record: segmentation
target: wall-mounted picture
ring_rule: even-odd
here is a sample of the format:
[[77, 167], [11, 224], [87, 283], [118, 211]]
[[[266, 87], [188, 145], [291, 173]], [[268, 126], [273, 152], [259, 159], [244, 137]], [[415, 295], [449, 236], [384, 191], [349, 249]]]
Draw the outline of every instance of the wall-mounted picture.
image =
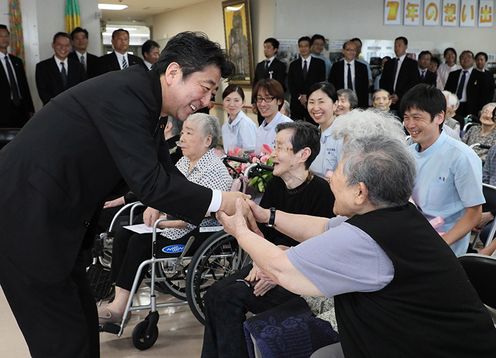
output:
[[235, 67], [234, 73], [230, 79], [230, 82], [242, 85], [250, 85], [253, 77], [253, 57], [250, 13], [249, 0], [229, 0], [222, 2], [225, 34], [226, 42], [226, 51], [230, 59], [233, 63]]

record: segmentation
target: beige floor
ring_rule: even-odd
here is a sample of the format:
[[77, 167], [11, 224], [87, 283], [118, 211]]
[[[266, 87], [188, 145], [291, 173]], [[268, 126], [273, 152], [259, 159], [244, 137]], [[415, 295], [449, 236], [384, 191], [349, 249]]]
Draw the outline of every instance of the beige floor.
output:
[[[159, 322], [159, 336], [155, 345], [146, 351], [140, 351], [133, 347], [131, 335], [134, 326], [146, 316], [148, 312], [134, 312], [121, 337], [107, 333], [101, 333], [101, 357], [105, 358], [164, 357], [170, 358], [199, 357], [200, 355], [203, 332], [203, 327], [191, 313], [188, 306], [160, 309], [161, 314]], [[0, 358], [19, 358], [30, 357], [26, 344], [0, 287]], [[159, 300], [171, 301], [176, 299], [163, 295]], [[142, 302], [147, 299], [142, 291], [138, 299]]]

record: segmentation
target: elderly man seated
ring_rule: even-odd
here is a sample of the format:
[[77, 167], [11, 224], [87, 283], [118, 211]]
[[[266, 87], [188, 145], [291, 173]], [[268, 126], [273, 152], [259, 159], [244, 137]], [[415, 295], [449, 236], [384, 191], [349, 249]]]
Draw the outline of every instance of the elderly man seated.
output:
[[[198, 113], [189, 116], [183, 124], [179, 145], [184, 156], [177, 162], [176, 167], [188, 180], [212, 189], [226, 191], [230, 190], [232, 179], [223, 163], [214, 153], [214, 149], [220, 137], [220, 127], [217, 118], [206, 114]], [[136, 234], [122, 227], [115, 235], [113, 246], [112, 268], [111, 269], [112, 277], [116, 283], [115, 298], [110, 304], [98, 307], [99, 324], [120, 322], [126, 306], [137, 270], [142, 261], [150, 257], [152, 247], [151, 234]], [[161, 227], [165, 229], [161, 234], [166, 244], [186, 244], [190, 232], [196, 227], [181, 220], [170, 220], [162, 223]], [[152, 208], [147, 208], [143, 214], [143, 222], [150, 227], [161, 215], [158, 211]], [[180, 253], [170, 253], [170, 257], [177, 257]]]
[[242, 210], [247, 203], [238, 199], [236, 213], [231, 216], [221, 212], [218, 216], [226, 231], [232, 234], [250, 255], [263, 274], [288, 290], [299, 294], [334, 297], [337, 320], [344, 355], [350, 357], [493, 357], [496, 350], [496, 332], [490, 317], [471, 285], [452, 251], [420, 212], [409, 201], [415, 181], [415, 161], [403, 142], [384, 135], [354, 139], [345, 144], [343, 156], [336, 170], [329, 178], [330, 186], [335, 196], [334, 213], [340, 217], [329, 219], [288, 213], [278, 210], [273, 213], [248, 201], [257, 222], [267, 222], [272, 218], [275, 228], [302, 243], [285, 251], [258, 236], [248, 228]]

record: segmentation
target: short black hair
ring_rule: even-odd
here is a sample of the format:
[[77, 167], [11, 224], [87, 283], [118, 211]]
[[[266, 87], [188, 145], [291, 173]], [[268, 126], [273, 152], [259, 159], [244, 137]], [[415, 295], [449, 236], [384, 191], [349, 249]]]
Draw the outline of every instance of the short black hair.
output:
[[401, 41], [406, 45], [404, 46], [408, 46], [408, 40], [407, 38], [403, 36], [400, 36], [396, 38], [395, 41], [395, 42], [397, 41]]
[[294, 132], [291, 138], [292, 149], [293, 153], [296, 153], [302, 149], [308, 147], [311, 151], [310, 155], [305, 162], [305, 168], [308, 169], [317, 156], [320, 151], [320, 134], [318, 128], [314, 125], [307, 122], [301, 121], [295, 121], [291, 122], [280, 123], [276, 127], [276, 133], [280, 132], [281, 130], [290, 129]]
[[125, 29], [121, 28], [117, 29], [112, 32], [112, 39], [114, 39], [116, 35], [120, 32], [125, 32], [128, 36], [129, 38], [129, 31]]
[[160, 47], [158, 43], [152, 40], [146, 40], [142, 45], [142, 51], [143, 57], [145, 53], [149, 53], [153, 48], [158, 48]]
[[78, 33], [84, 33], [86, 38], [88, 38], [89, 35], [87, 30], [81, 27], [77, 27], [73, 29], [73, 30], [70, 34], [71, 40], [73, 40], [75, 35]]
[[484, 57], [486, 62], [488, 61], [488, 54], [485, 52], [479, 52], [475, 55], [475, 59], [476, 58], [480, 56], [483, 56]]
[[235, 92], [237, 92], [244, 102], [245, 96], [243, 89], [239, 86], [235, 84], [229, 84], [225, 89], [223, 92], [222, 97], [222, 99], [224, 99], [232, 93]]
[[260, 79], [255, 85], [252, 92], [252, 103], [256, 103], [256, 98], [260, 89], [264, 89], [272, 96], [277, 100], [281, 102], [278, 106], [279, 111], [281, 109], [284, 103], [284, 90], [280, 82], [274, 79]]
[[7, 31], [8, 34], [10, 34], [10, 32], [7, 26], [3, 24], [0, 24], [0, 30], [2, 30], [2, 29]]
[[280, 44], [280, 42], [276, 39], [272, 37], [270, 37], [264, 40], [264, 44], [267, 43], [271, 43], [274, 48], [277, 49], [279, 48]]
[[440, 61], [439, 58], [438, 58], [434, 56], [431, 57], [431, 62], [435, 62], [438, 66], [440, 65]]
[[52, 43], [55, 43], [58, 38], [60, 37], [64, 37], [69, 39], [70, 41], [71, 39], [71, 38], [69, 34], [65, 32], [58, 32], [53, 36], [53, 40]]
[[[446, 98], [442, 92], [434, 86], [423, 84], [418, 84], [407, 91], [401, 100], [400, 109], [401, 116], [403, 116], [404, 112], [411, 109], [416, 109], [427, 112], [431, 117], [431, 121], [434, 120], [435, 116], [442, 112], [445, 112], [446, 108]], [[442, 128], [442, 122], [439, 127]]]
[[475, 58], [474, 55], [474, 53], [470, 50], [465, 50], [461, 52], [460, 57], [460, 59], [463, 55], [468, 53], [469, 54], [470, 54], [473, 59]]
[[350, 41], [357, 42], [361, 43], [359, 44], [362, 45], [362, 42], [360, 38], [356, 37], [351, 39], [350, 40]]
[[313, 45], [314, 41], [319, 40], [320, 40], [324, 41], [324, 45], [326, 41], [324, 36], [320, 34], [315, 34], [311, 37], [310, 44], [311, 45]]
[[181, 66], [183, 79], [195, 72], [202, 71], [206, 66], [213, 65], [217, 66], [220, 70], [222, 78], [226, 78], [233, 73], [234, 66], [227, 58], [225, 52], [221, 49], [220, 45], [209, 40], [206, 34], [199, 32], [192, 32], [188, 31], [179, 33], [170, 39], [161, 53], [159, 59], [152, 70], [155, 70], [160, 75], [164, 73], [169, 65], [173, 62], [177, 63]]
[[336, 102], [338, 99], [337, 93], [335, 88], [334, 85], [326, 81], [322, 81], [314, 84], [309, 88], [308, 93], [308, 97], [314, 92], [318, 90], [322, 90], [333, 102]]
[[430, 55], [432, 59], [432, 53], [430, 51], [424, 50], [425, 51], [421, 51], [418, 56], [419, 61], [423, 56]]
[[443, 52], [443, 57], [446, 57], [447, 53], [451, 51], [452, 52], [453, 52], [455, 56], [455, 61], [457, 57], [457, 52], [454, 48], [450, 47], [446, 48]]
[[299, 46], [300, 42], [305, 41], [309, 42], [310, 45], [311, 43], [311, 38], [308, 36], [303, 36], [298, 39], [298, 44]]

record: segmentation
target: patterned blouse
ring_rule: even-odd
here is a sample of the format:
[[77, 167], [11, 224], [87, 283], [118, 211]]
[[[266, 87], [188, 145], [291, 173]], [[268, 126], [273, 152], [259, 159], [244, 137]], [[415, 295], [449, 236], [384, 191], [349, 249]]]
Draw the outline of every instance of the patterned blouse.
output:
[[[210, 149], [201, 157], [191, 171], [189, 172], [190, 160], [184, 156], [176, 164], [177, 169], [190, 181], [208, 188], [224, 191], [229, 191], [231, 187], [233, 179], [229, 174], [227, 168], [215, 154], [214, 150]], [[161, 235], [172, 240], [176, 240], [186, 235], [197, 227], [196, 226], [188, 223], [185, 228], [167, 228], [161, 232]], [[219, 224], [214, 219], [208, 218], [203, 220], [202, 226], [215, 226]]]
[[[465, 134], [462, 139], [464, 143], [465, 143], [469, 146], [477, 143], [489, 146], [490, 147], [496, 144], [496, 127], [487, 135], [482, 136], [481, 131], [481, 125], [473, 125]], [[474, 150], [484, 163], [487, 155], [488, 149], [484, 149], [476, 147], [475, 146]]]

